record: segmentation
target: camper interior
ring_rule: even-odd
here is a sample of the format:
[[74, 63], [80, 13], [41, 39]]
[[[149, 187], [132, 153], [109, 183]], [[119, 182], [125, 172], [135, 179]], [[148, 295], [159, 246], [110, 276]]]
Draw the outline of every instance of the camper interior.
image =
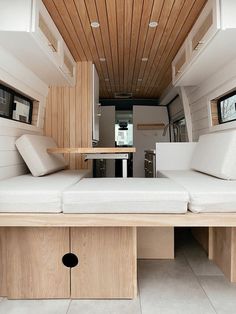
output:
[[88, 314], [186, 314], [236, 314], [236, 19], [236, 1], [226, 0], [0, 0], [0, 293], [0, 314]]

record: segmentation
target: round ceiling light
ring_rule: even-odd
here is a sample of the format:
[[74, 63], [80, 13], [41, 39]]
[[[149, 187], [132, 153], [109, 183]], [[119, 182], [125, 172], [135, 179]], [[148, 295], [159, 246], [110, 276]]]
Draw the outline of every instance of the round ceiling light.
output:
[[96, 28], [98, 28], [100, 26], [99, 22], [95, 21], [93, 22], [91, 22], [91, 27]]
[[147, 62], [148, 60], [148, 58], [147, 57], [144, 57], [141, 59], [143, 62]]
[[149, 24], [150, 29], [151, 28], [154, 28], [158, 26], [158, 22], [154, 21], [151, 21]]

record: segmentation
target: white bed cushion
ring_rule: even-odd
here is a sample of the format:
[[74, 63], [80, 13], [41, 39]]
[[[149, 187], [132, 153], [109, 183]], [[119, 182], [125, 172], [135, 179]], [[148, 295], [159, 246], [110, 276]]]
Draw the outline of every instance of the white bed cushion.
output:
[[15, 177], [3, 180], [0, 181], [0, 212], [31, 212], [40, 213], [44, 212], [57, 213], [62, 211], [62, 191], [74, 184], [84, 177], [89, 175], [89, 170], [64, 170], [59, 172], [42, 177], [34, 177], [30, 174]]
[[219, 213], [236, 212], [236, 181], [223, 180], [218, 178], [214, 177], [192, 170], [180, 171], [163, 170], [157, 173], [159, 177], [167, 177], [179, 184], [186, 189], [189, 193], [190, 202], [189, 203], [189, 210], [196, 213], [205, 212]]
[[193, 157], [191, 163], [191, 168], [198, 171], [209, 174], [216, 177], [229, 180], [236, 180], [236, 130], [232, 130], [234, 131], [220, 132], [203, 135], [201, 136], [194, 152]]
[[16, 145], [22, 157], [27, 165], [33, 176], [41, 176], [61, 170], [66, 168], [66, 164], [65, 160], [62, 154], [51, 154], [47, 153], [47, 148], [57, 147], [56, 142], [50, 137], [34, 135], [26, 134], [16, 140]]
[[187, 213], [188, 193], [180, 186], [168, 179], [146, 178], [85, 178], [70, 188], [63, 192], [63, 212], [66, 213]]

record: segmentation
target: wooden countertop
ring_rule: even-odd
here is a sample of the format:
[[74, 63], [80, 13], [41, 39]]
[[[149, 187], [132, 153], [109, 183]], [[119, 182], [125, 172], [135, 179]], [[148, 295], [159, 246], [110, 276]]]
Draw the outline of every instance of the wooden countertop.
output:
[[136, 152], [136, 148], [134, 147], [103, 147], [105, 148], [99, 147], [90, 147], [86, 148], [82, 147], [84, 148], [48, 148], [47, 151], [49, 153], [70, 153], [85, 154], [108, 153], [134, 153]]

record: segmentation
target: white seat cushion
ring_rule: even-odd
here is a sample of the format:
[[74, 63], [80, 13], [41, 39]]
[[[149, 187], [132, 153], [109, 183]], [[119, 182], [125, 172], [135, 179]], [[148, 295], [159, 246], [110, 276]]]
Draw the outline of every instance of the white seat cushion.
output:
[[70, 188], [63, 192], [63, 212], [66, 213], [184, 213], [187, 211], [188, 193], [180, 186], [168, 179], [146, 178], [85, 178]]
[[27, 165], [33, 176], [41, 176], [61, 170], [66, 168], [66, 164], [65, 160], [62, 154], [51, 154], [47, 153], [47, 148], [57, 147], [55, 141], [50, 137], [34, 135], [26, 134], [16, 140], [16, 145], [22, 157]]
[[183, 171], [179, 171], [163, 170], [158, 172], [158, 176], [167, 177], [179, 184], [186, 189], [189, 193], [190, 200], [189, 204], [189, 208], [191, 211], [196, 213], [201, 212], [236, 212], [236, 181], [230, 181], [224, 180], [204, 174], [194, 171], [189, 170]]
[[195, 170], [212, 175], [213, 176], [229, 180], [236, 180], [236, 129], [231, 131], [221, 132], [207, 134], [201, 136], [194, 152], [190, 167]]
[[30, 174], [15, 177], [0, 181], [0, 212], [46, 212], [57, 213], [62, 211], [62, 191], [89, 174], [89, 170], [65, 170], [43, 177], [34, 177]]

